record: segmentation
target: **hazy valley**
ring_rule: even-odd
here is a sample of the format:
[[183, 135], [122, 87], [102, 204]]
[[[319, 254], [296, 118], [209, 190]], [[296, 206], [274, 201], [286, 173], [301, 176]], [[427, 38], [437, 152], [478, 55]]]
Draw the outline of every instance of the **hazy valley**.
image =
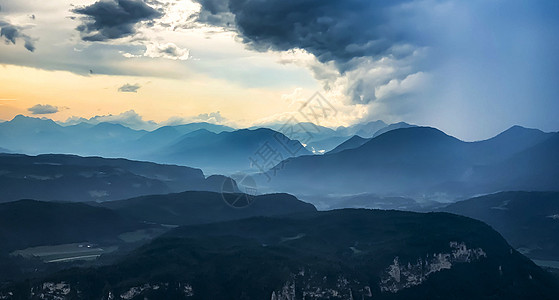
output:
[[[0, 183], [3, 192], [0, 199], [0, 264], [4, 270], [0, 295], [5, 298], [134, 299], [138, 298], [239, 299], [281, 299], [370, 298], [391, 299], [449, 297], [457, 299], [526, 298], [552, 299], [559, 288], [557, 280], [559, 195], [554, 191], [558, 185], [557, 135], [516, 126], [488, 140], [466, 143], [432, 128], [371, 123], [360, 126], [386, 125], [362, 138], [356, 128], [340, 128], [323, 133], [335, 140], [340, 133], [346, 134], [340, 144], [321, 154], [272, 129], [235, 129], [200, 123], [161, 128], [150, 132], [135, 131], [119, 124], [98, 124], [93, 137], [87, 123], [64, 127], [47, 120], [18, 117], [12, 121], [0, 124], [6, 148], [23, 150], [30, 145], [43, 145], [23, 154], [0, 154]], [[261, 157], [263, 146], [279, 160], [265, 165], [263, 170], [250, 165], [251, 159]], [[35, 141], [37, 132], [44, 134], [45, 124], [51, 124], [49, 143]], [[69, 134], [88, 137], [88, 141], [65, 146]], [[175, 163], [169, 165], [131, 159], [151, 154], [151, 161]], [[494, 228], [470, 219], [432, 211], [445, 211], [484, 221]], [[125, 158], [101, 158], [111, 153], [128, 153]], [[467, 290], [468, 285], [488, 286], [492, 289]], [[498, 192], [502, 190], [522, 190], [543, 192]], [[217, 169], [230, 176], [214, 174]], [[465, 200], [478, 194], [489, 195]], [[457, 289], [470, 292], [454, 294]], [[297, 197], [277, 191], [292, 192]]]

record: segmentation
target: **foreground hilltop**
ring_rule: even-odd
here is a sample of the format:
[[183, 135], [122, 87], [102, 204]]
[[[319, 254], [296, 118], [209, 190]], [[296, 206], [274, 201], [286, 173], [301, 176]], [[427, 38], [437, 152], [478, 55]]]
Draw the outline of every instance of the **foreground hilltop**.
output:
[[559, 192], [530, 192], [512, 191], [498, 193], [477, 197], [451, 204], [440, 210], [474, 218], [485, 222], [494, 228], [504, 236], [510, 244], [521, 251], [532, 259], [559, 261]]
[[512, 248], [499, 234], [483, 223], [467, 218], [444, 213], [419, 214], [406, 212], [345, 209], [325, 212], [306, 213], [287, 217], [261, 217], [221, 223], [180, 227], [133, 252], [114, 265], [91, 269], [74, 269], [61, 272], [44, 279], [27, 281], [5, 287], [1, 293], [8, 298], [33, 299], [41, 297], [78, 299], [379, 299], [556, 299], [559, 288], [555, 279]]

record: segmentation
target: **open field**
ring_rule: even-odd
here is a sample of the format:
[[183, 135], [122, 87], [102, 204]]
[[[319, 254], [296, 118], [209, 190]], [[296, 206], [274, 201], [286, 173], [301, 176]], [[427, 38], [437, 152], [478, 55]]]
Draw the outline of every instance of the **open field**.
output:
[[47, 246], [32, 247], [12, 252], [11, 255], [20, 255], [24, 257], [37, 257], [46, 262], [62, 262], [78, 260], [93, 260], [99, 257], [100, 255], [112, 252], [119, 248], [116, 246], [100, 247], [96, 245], [85, 242], [81, 243], [76, 243]]

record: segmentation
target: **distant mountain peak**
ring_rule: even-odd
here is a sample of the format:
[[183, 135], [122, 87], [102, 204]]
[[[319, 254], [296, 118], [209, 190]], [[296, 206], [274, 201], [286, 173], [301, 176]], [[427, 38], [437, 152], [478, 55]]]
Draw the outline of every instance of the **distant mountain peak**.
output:
[[132, 129], [128, 127], [119, 123], [107, 122], [102, 122], [93, 126], [93, 127], [98, 128], [119, 128]]
[[413, 127], [417, 127], [418, 126], [414, 125], [404, 122], [397, 122], [399, 123], [394, 123], [384, 127], [375, 132], [372, 137], [376, 137], [385, 133], [396, 129]]
[[44, 121], [50, 121], [55, 122], [47, 118], [42, 118], [26, 116], [21, 114], [18, 115], [17, 115], [9, 122], [18, 122], [31, 120]]
[[28, 119], [31, 118], [24, 115], [20, 114], [16, 115], [11, 121], [15, 121], [24, 119]]
[[200, 128], [202, 129], [198, 129], [184, 135], [185, 136], [195, 136], [203, 134], [214, 135], [216, 135], [216, 133], [210, 131], [204, 128]]
[[515, 133], [515, 134], [523, 132], [541, 133], [545, 133], [544, 132], [538, 129], [531, 128], [527, 128], [519, 125], [514, 125], [509, 128], [501, 133], [500, 135], [505, 134]]
[[384, 133], [376, 137], [394, 135], [400, 135], [408, 137], [412, 136], [423, 137], [423, 138], [428, 137], [445, 137], [454, 139], [458, 140], [457, 138], [450, 136], [437, 128], [425, 126], [413, 126], [415, 127], [399, 128], [395, 129]]
[[526, 128], [518, 125], [514, 125], [506, 130], [491, 138], [481, 142], [488, 142], [493, 143], [497, 142], [501, 143], [505, 142], [517, 144], [522, 143], [526, 143], [533, 145], [544, 140], [548, 138], [550, 134], [542, 131], [538, 129]]
[[327, 153], [327, 154], [331, 154], [340, 152], [345, 150], [357, 148], [365, 143], [371, 139], [365, 138], [364, 138], [358, 135], [354, 135], [338, 146], [332, 150], [328, 152]]
[[25, 116], [20, 114], [16, 116], [10, 121], [2, 123], [9, 126], [16, 126], [16, 128], [21, 128], [34, 127], [38, 128], [43, 129], [47, 126], [52, 127], [62, 127], [52, 120], [47, 118], [41, 118]]

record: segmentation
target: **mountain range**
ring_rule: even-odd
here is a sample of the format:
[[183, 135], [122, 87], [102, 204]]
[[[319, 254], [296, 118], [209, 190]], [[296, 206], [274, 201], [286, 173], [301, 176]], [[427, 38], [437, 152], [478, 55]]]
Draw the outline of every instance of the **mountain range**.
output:
[[[445, 202], [468, 198], [481, 193], [490, 193], [502, 190], [559, 190], [556, 153], [559, 146], [558, 134], [515, 126], [492, 138], [476, 142], [463, 142], [434, 128], [414, 126], [403, 122], [389, 125], [379, 121], [332, 129], [308, 123], [294, 124], [307, 129], [314, 139], [301, 141], [277, 124], [268, 126], [278, 130], [262, 128], [236, 130], [227, 126], [199, 123], [162, 127], [150, 132], [130, 129], [119, 124], [101, 123], [95, 125], [84, 123], [64, 127], [50, 120], [18, 116], [11, 121], [0, 123], [1, 147], [22, 152], [70, 152], [123, 157], [199, 168], [210, 174], [261, 173], [258, 188], [265, 192], [289, 192], [307, 200], [317, 195], [349, 196], [367, 193], [376, 197], [403, 197], [422, 202], [436, 201]], [[331, 141], [332, 150], [322, 155], [311, 155], [316, 148], [306, 143], [313, 141]], [[187, 189], [174, 189], [167, 192], [179, 192]], [[160, 188], [152, 193], [165, 193]], [[135, 195], [128, 194], [118, 198], [127, 198]], [[197, 188], [205, 190], [216, 190], [208, 188]]]
[[[449, 136], [437, 129], [428, 127], [413, 127], [396, 129], [377, 136], [354, 148], [342, 149], [320, 156], [304, 156], [288, 159], [268, 172], [275, 177], [268, 183], [264, 180], [258, 181], [263, 189], [268, 188], [286, 191], [305, 199], [305, 195], [354, 195], [364, 193], [370, 193], [382, 196], [396, 196], [407, 197], [418, 200], [454, 201], [478, 194], [514, 189], [531, 190], [559, 190], [559, 159], [556, 154], [559, 153], [559, 133], [546, 133], [536, 130], [515, 126], [491, 139], [477, 142], [465, 142]], [[364, 140], [352, 139], [358, 144]]]
[[202, 129], [184, 135], [175, 143], [144, 156], [150, 160], [191, 166], [201, 168], [210, 173], [222, 173], [229, 174], [237, 172], [258, 172], [266, 170], [289, 157], [312, 154], [298, 141], [290, 139], [281, 133], [269, 129], [262, 128], [253, 130], [245, 129], [230, 132], [222, 132], [218, 134]]
[[[310, 153], [297, 141], [291, 140], [278, 132], [267, 129], [247, 130], [238, 130], [225, 126], [206, 123], [194, 123], [182, 125], [160, 127], [154, 131], [134, 130], [119, 124], [105, 122], [96, 124], [82, 123], [69, 126], [62, 126], [51, 120], [27, 117], [18, 114], [12, 121], [0, 123], [0, 146], [12, 150], [0, 152], [13, 152], [31, 155], [51, 153], [124, 158], [174, 164], [179, 164], [198, 167], [211, 174], [222, 174], [252, 169], [250, 158], [256, 155], [261, 148], [269, 146], [283, 157], [274, 158], [279, 160], [292, 156]], [[272, 166], [262, 166], [268, 169]]]
[[213, 132], [219, 133], [223, 131], [234, 131], [234, 129], [226, 126], [207, 123], [195, 123], [172, 126], [164, 126], [150, 132], [143, 130], [135, 130], [117, 123], [102, 122], [97, 124], [83, 123], [67, 126], [63, 126], [49, 119], [41, 119], [18, 115], [10, 121], [0, 123], [0, 138], [2, 146], [16, 152], [27, 154], [60, 153], [106, 156], [119, 156], [135, 150], [142, 152], [155, 145], [156, 149], [172, 143], [177, 140], [183, 135], [198, 130], [203, 129]]
[[[389, 299], [554, 299], [559, 292], [559, 281], [524, 255], [547, 267], [559, 262], [558, 247], [559, 133], [548, 133], [516, 126], [488, 140], [466, 143], [437, 129], [401, 123], [387, 125], [381, 121], [333, 129], [302, 122], [296, 126], [319, 128], [311, 140], [300, 140], [281, 128], [236, 129], [205, 123], [161, 127], [153, 131], [133, 130], [119, 124], [106, 123], [63, 126], [49, 120], [20, 117], [0, 125], [0, 146], [22, 152], [26, 148], [39, 152], [83, 152], [140, 159], [149, 161], [57, 154], [30, 155], [3, 153], [0, 158], [0, 299]], [[473, 197], [502, 190], [527, 190], [532, 192], [505, 192]], [[205, 173], [230, 174], [205, 177]]]
[[[0, 123], [0, 152], [13, 152], [31, 155], [52, 153], [125, 158], [186, 165], [201, 168], [208, 174], [225, 174], [241, 171], [254, 172], [259, 170], [251, 167], [250, 157], [261, 148], [269, 144], [285, 158], [313, 153], [322, 154], [331, 150], [355, 134], [370, 138], [380, 130], [387, 130], [401, 126], [396, 124], [388, 125], [381, 121], [377, 121], [332, 129], [307, 122], [292, 124], [301, 134], [291, 135], [292, 130], [282, 123], [274, 124], [263, 128], [257, 127], [238, 130], [227, 126], [208, 123], [194, 123], [161, 127], [151, 131], [135, 130], [118, 123], [101, 122], [97, 123], [84, 122], [70, 125], [57, 123], [49, 119], [41, 119], [19, 115], [10, 121]], [[306, 143], [302, 150], [301, 143]]]
[[[404, 122], [398, 122], [400, 123], [391, 124], [380, 128], [373, 133], [365, 134], [358, 134], [363, 131], [358, 131], [356, 135], [353, 136], [349, 139], [340, 144], [333, 149], [327, 152], [331, 154], [334, 153], [340, 152], [344, 150], [352, 149], [357, 148], [361, 146], [375, 137], [392, 130], [403, 128], [418, 127], [415, 125], [408, 124]], [[363, 136], [371, 136], [368, 138]]]
[[[349, 138], [355, 135], [368, 139], [376, 135], [381, 131], [386, 132], [406, 125], [413, 126], [406, 123], [400, 123], [388, 125], [381, 120], [364, 123], [358, 123], [347, 127], [341, 126], [335, 129], [333, 129], [308, 122], [302, 122], [294, 124], [288, 123], [276, 123], [265, 126], [263, 126], [283, 133], [290, 132], [290, 127], [296, 128], [294, 130], [299, 132], [293, 138], [304, 141], [306, 148], [315, 154], [323, 154], [333, 149]], [[255, 130], [257, 127], [253, 127]]]
[[233, 128], [221, 125], [217, 125], [209, 123], [192, 123], [188, 124], [171, 126], [164, 126], [150, 132], [146, 133], [132, 143], [131, 148], [135, 148], [138, 152], [145, 153], [151, 153], [160, 149], [166, 146], [168, 146], [180, 141], [183, 136], [189, 133], [200, 130], [206, 130], [214, 133], [229, 132], [236, 131]]

